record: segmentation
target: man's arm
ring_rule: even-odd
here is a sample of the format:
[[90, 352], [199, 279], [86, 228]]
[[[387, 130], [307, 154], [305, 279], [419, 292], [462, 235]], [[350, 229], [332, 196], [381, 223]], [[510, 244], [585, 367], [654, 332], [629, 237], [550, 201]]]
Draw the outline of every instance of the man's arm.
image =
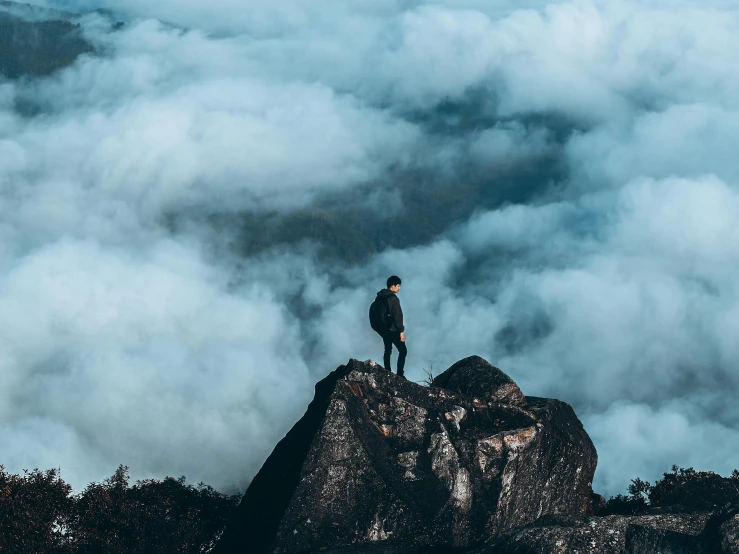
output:
[[399, 299], [394, 295], [389, 303], [389, 311], [393, 319], [396, 329], [402, 333], [404, 330], [403, 318], [403, 314]]

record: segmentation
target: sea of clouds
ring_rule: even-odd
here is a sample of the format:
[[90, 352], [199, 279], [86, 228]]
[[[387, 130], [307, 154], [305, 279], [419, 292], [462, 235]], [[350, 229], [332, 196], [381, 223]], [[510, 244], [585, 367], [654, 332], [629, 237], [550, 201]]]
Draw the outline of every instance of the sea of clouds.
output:
[[[77, 490], [127, 464], [134, 479], [183, 475], [226, 492], [243, 491], [275, 444], [305, 410], [317, 380], [350, 358], [381, 359], [381, 343], [368, 326], [366, 308], [389, 274], [403, 277], [402, 302], [408, 323], [408, 378], [420, 381], [431, 366], [436, 374], [460, 358], [478, 353], [513, 377], [525, 394], [558, 398], [572, 404], [599, 451], [594, 489], [605, 496], [624, 492], [631, 478], [656, 479], [673, 464], [726, 474], [739, 465], [739, 280], [739, 157], [734, 153], [739, 135], [738, 9], [722, 1], [577, 0], [560, 2], [361, 0], [352, 1], [252, 0], [48, 0], [34, 5], [82, 13], [82, 31], [97, 50], [49, 78], [0, 83], [0, 459], [8, 470], [58, 467]], [[284, 217], [322, 202], [361, 203], [398, 168], [434, 177], [436, 183], [455, 188], [458, 171], [474, 168], [493, 174], [487, 186], [505, 191], [500, 205], [471, 212], [426, 243], [374, 253], [353, 264], [320, 256], [320, 244], [294, 242], [246, 254], [233, 247], [239, 230], [209, 223], [219, 218]], [[507, 183], [493, 177], [501, 163], [533, 164], [542, 155], [556, 158], [565, 175], [544, 175], [522, 202], [505, 202]], [[381, 223], [386, 199], [402, 215], [403, 196], [390, 183], [370, 198]], [[441, 133], [427, 122], [441, 121], [443, 104], [467, 105], [469, 126], [453, 119]], [[112, 33], [110, 22], [127, 23]]]

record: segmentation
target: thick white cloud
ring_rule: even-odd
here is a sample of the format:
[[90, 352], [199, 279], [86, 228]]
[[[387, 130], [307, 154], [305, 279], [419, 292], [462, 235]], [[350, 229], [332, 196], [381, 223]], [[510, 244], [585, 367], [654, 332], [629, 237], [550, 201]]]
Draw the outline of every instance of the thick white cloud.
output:
[[[84, 32], [101, 51], [46, 80], [0, 84], [0, 322], [7, 331], [0, 338], [0, 436], [7, 469], [60, 466], [77, 489], [127, 463], [136, 478], [180, 473], [223, 489], [245, 485], [278, 439], [304, 410], [317, 379], [350, 357], [379, 359], [381, 347], [366, 322], [368, 303], [390, 273], [402, 275], [410, 354], [408, 374], [417, 381], [467, 355], [480, 354], [512, 375], [527, 394], [555, 396], [573, 404], [599, 448], [598, 493], [622, 493], [632, 477], [654, 478], [674, 463], [726, 472], [739, 447], [732, 431], [739, 421], [731, 393], [737, 384], [739, 314], [737, 221], [737, 73], [733, 70], [737, 15], [725, 2], [588, 1], [558, 2], [275, 2], [36, 1], [59, 9], [118, 9], [128, 24], [112, 34], [105, 16], [83, 17]], [[494, 188], [499, 169], [557, 157], [563, 174], [541, 175], [543, 192], [529, 203], [482, 210], [429, 244], [385, 251], [353, 267], [320, 260], [309, 245], [287, 246], [240, 260], [223, 252], [238, 229], [211, 231], [202, 219], [207, 215], [283, 212], [309, 207], [327, 195], [396, 214], [406, 209], [402, 194], [385, 183], [357, 201], [356, 194], [403, 167], [426, 172], [450, 187], [461, 170], [485, 172]], [[165, 224], [169, 215], [186, 219], [177, 232]], [[445, 102], [459, 107], [459, 113], [436, 109]]]
[[683, 467], [692, 467], [700, 471], [712, 471], [726, 476], [737, 468], [736, 452], [739, 448], [739, 435], [735, 426], [713, 421], [705, 421], [704, 414], [696, 414], [693, 404], [676, 400], [657, 409], [639, 404], [614, 404], [605, 412], [585, 418], [584, 423], [599, 450], [599, 460], [605, 458], [610, 463], [600, 465], [594, 485], [596, 490], [621, 491], [625, 495], [624, 474], [636, 476], [654, 483], [679, 460]]
[[582, 189], [590, 188], [594, 182], [617, 188], [635, 176], [665, 178], [677, 175], [687, 177], [699, 177], [706, 174], [713, 174], [733, 184], [739, 179], [739, 164], [730, 147], [739, 137], [739, 111], [735, 108], [725, 108], [718, 105], [689, 103], [672, 105], [662, 110], [640, 114], [627, 124], [615, 124], [597, 128], [592, 131], [573, 138], [567, 147]]
[[[654, 479], [673, 464], [725, 472], [733, 469], [737, 444], [731, 437], [739, 419], [730, 394], [739, 384], [739, 351], [736, 347], [739, 295], [734, 276], [739, 270], [739, 237], [734, 226], [739, 214], [739, 192], [714, 176], [693, 179], [634, 179], [615, 192], [607, 191], [586, 195], [576, 202], [563, 202], [540, 206], [519, 206], [488, 213], [467, 224], [460, 242], [473, 257], [486, 247], [497, 256], [513, 254], [517, 259], [492, 274], [498, 276], [495, 310], [501, 322], [513, 324], [522, 343], [519, 350], [498, 352], [497, 362], [517, 380], [526, 393], [562, 398], [576, 406], [601, 453], [596, 485], [611, 494], [624, 490], [629, 478], [640, 476]], [[710, 446], [725, 432], [727, 438], [719, 452]], [[676, 430], [666, 428], [664, 418], [680, 427]], [[626, 415], [619, 433], [612, 431]], [[592, 222], [583, 228], [577, 221]], [[633, 462], [621, 463], [627, 456]]]
[[[227, 40], [216, 46], [201, 36], [184, 35], [166, 30], [154, 22], [141, 23], [113, 44], [118, 55], [112, 62], [106, 58], [85, 60], [28, 94], [53, 114], [30, 122], [17, 116], [2, 135], [11, 162], [0, 169], [0, 174], [23, 190], [23, 202], [38, 211], [63, 204], [66, 214], [29, 214], [28, 219], [50, 225], [54, 218], [63, 219], [72, 211], [93, 219], [106, 209], [105, 218], [120, 218], [119, 226], [146, 224], [166, 212], [196, 207], [214, 211], [288, 209], [305, 206], [318, 194], [338, 191], [376, 179], [390, 164], [402, 164], [420, 138], [414, 127], [317, 83], [272, 84], [244, 74], [227, 76], [224, 68], [213, 68], [209, 59], [237, 55]], [[206, 50], [188, 58], [187, 50], [197, 51], [201, 44]], [[100, 226], [106, 222], [87, 221], [85, 225]], [[22, 186], [34, 180], [34, 187]]]
[[[30, 254], [0, 281], [0, 319], [5, 330], [2, 339], [2, 373], [4, 377], [0, 433], [9, 437], [7, 444], [26, 441], [37, 446], [35, 434], [42, 420], [55, 422], [62, 432], [58, 440], [82, 459], [89, 455], [96, 460], [128, 460], [137, 474], [155, 475], [166, 465], [171, 473], [198, 474], [222, 485], [244, 484], [244, 463], [257, 467], [263, 453], [285, 430], [270, 420], [275, 398], [281, 398], [294, 419], [309, 398], [313, 379], [299, 353], [299, 326], [266, 289], [251, 284], [229, 291], [224, 273], [205, 263], [191, 246], [164, 240], [136, 254], [98, 246], [95, 242], [61, 241]], [[89, 462], [75, 466], [67, 459], [66, 475], [77, 487], [88, 477]], [[35, 464], [51, 463], [48, 445]], [[30, 459], [15, 459], [11, 448], [10, 462], [29, 463]]]

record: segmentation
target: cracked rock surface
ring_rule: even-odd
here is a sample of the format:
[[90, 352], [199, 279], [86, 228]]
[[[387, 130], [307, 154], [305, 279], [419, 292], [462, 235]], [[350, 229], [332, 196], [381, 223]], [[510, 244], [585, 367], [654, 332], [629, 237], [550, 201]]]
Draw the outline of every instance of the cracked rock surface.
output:
[[627, 516], [617, 515], [601, 517], [559, 517], [543, 518], [535, 524], [493, 539], [489, 548], [475, 550], [475, 554], [527, 554], [531, 553], [594, 554], [625, 554], [684, 553], [701, 554], [711, 552], [703, 548], [702, 534], [711, 514], [695, 514], [668, 514]]
[[721, 525], [720, 532], [721, 550], [723, 554], [739, 554], [739, 514], [736, 514]]
[[379, 552], [464, 551], [550, 514], [588, 515], [591, 511], [592, 481], [597, 459], [595, 448], [570, 406], [557, 400], [524, 396], [514, 382], [501, 371], [477, 356], [460, 361], [435, 379], [430, 389], [399, 378], [375, 363], [352, 360], [316, 384], [316, 394], [305, 415], [278, 444], [244, 495], [237, 518], [228, 527], [215, 551], [286, 554], [320, 551]]

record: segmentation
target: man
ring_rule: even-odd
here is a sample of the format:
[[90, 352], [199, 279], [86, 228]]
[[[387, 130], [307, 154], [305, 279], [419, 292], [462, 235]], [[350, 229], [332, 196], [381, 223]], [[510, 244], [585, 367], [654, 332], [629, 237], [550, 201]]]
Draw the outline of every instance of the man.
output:
[[401, 279], [397, 276], [393, 275], [386, 280], [387, 288], [378, 292], [376, 301], [384, 300], [387, 304], [387, 328], [381, 330], [375, 329], [382, 338], [384, 343], [384, 366], [386, 370], [392, 371], [390, 361], [393, 344], [397, 349], [399, 354], [397, 364], [397, 374], [402, 377], [404, 374], [404, 368], [407, 352], [407, 348], [405, 342], [406, 338], [404, 333], [403, 314], [397, 294], [400, 290], [401, 286]]

